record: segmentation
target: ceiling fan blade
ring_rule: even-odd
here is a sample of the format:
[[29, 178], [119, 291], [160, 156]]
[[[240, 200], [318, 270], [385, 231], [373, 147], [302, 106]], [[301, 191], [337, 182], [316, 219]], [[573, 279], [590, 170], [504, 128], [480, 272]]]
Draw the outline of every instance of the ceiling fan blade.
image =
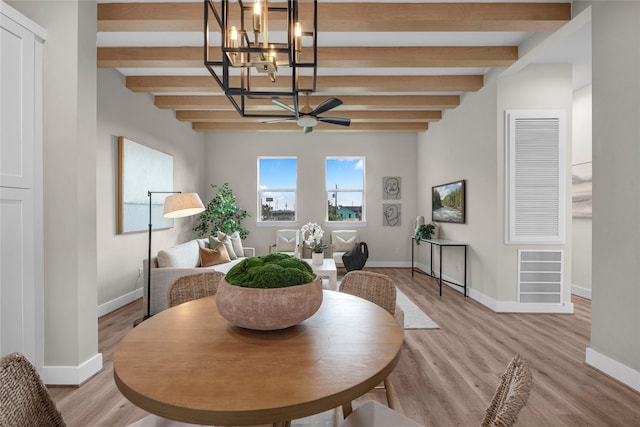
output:
[[304, 131], [303, 132], [304, 134], [308, 134], [308, 133], [312, 132], [313, 128], [308, 126], [306, 127], [304, 127]]
[[321, 114], [342, 104], [343, 103], [340, 99], [336, 98], [329, 98], [316, 107], [310, 114], [315, 116], [316, 115]]
[[286, 110], [292, 112], [290, 113], [296, 114], [296, 112], [294, 108], [284, 103], [278, 99], [274, 98], [272, 98], [272, 102], [276, 105]]
[[271, 120], [267, 121], [263, 121], [262, 123], [272, 124], [275, 123], [279, 123], [289, 121], [296, 120], [295, 117], [290, 117], [292, 118], [284, 118]]
[[350, 126], [351, 120], [347, 118], [324, 117], [323, 118], [319, 117], [316, 119], [320, 122], [338, 125], [345, 126]]

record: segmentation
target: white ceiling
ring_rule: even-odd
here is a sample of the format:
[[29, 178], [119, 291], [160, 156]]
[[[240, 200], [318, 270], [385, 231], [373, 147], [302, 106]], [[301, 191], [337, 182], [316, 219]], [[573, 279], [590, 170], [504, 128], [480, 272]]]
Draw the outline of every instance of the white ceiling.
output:
[[[318, 47], [393, 47], [397, 46], [424, 47], [438, 46], [443, 47], [521, 46], [534, 33], [514, 31], [428, 31], [421, 32], [391, 31], [373, 31], [369, 32], [319, 32], [318, 37]], [[182, 47], [198, 47], [204, 45], [202, 32], [185, 31], [100, 31], [97, 35], [97, 48]], [[578, 88], [590, 83], [591, 77], [590, 25], [557, 41], [543, 54], [538, 54], [535, 63], [572, 63], [574, 68], [574, 87]], [[432, 76], [454, 76], [485, 75], [491, 68], [473, 66], [455, 67], [394, 67], [393, 58], [389, 58], [389, 62], [382, 67], [356, 68], [318, 67], [318, 76], [361, 76], [365, 77], [386, 76]], [[160, 66], [126, 67], [116, 67], [125, 76], [210, 76], [205, 67]], [[425, 91], [415, 88], [410, 92], [368, 91], [362, 95], [462, 95], [465, 91]], [[98, 0], [99, 4], [116, 3], [197, 3], [191, 0]], [[150, 92], [158, 96], [180, 95], [191, 96], [212, 96], [212, 92], [196, 92], [192, 90], [184, 92], [171, 92], [164, 90]], [[476, 0], [472, 3], [567, 3], [563, 0], [541, 1], [511, 0], [507, 2], [498, 0]], [[461, 3], [465, 0], [417, 0], [413, 1], [380, 0], [379, 3], [405, 3]], [[318, 0], [318, 3], [364, 3], [365, 0], [348, 1], [340, 0]], [[331, 93], [335, 97], [353, 93], [347, 90], [343, 91], [338, 90]], [[535, 33], [536, 37], [545, 37], [552, 33]]]

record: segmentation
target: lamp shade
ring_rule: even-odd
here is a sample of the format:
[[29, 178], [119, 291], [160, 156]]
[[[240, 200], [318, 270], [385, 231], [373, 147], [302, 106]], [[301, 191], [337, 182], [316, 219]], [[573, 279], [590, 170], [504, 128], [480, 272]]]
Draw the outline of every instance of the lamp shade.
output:
[[166, 218], [179, 218], [194, 215], [202, 212], [206, 209], [197, 193], [177, 193], [169, 196], [165, 199], [163, 215]]

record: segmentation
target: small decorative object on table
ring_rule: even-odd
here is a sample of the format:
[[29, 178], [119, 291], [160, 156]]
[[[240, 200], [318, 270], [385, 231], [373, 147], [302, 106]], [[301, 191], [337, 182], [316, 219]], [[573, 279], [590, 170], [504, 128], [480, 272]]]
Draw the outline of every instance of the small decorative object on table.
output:
[[310, 265], [306, 261], [294, 258], [286, 254], [275, 253], [259, 257], [251, 257], [245, 259], [230, 269], [226, 276], [220, 281], [217, 292], [216, 303], [220, 315], [234, 325], [249, 329], [260, 330], [276, 330], [291, 327], [311, 317], [319, 308], [323, 300], [322, 280], [313, 273]]
[[321, 227], [316, 223], [310, 222], [301, 227], [301, 234], [305, 244], [313, 249], [312, 258], [312, 264], [319, 265], [323, 264], [324, 258], [324, 249], [328, 248], [323, 243], [322, 237], [324, 233]]

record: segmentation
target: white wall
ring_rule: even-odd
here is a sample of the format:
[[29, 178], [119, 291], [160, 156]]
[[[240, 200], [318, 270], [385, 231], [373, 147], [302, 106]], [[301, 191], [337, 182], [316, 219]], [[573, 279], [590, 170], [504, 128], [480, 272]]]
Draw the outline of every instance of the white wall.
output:
[[[153, 96], [134, 93], [126, 89], [124, 76], [112, 69], [100, 69], [98, 73], [98, 115], [97, 138], [98, 143], [97, 180], [97, 191], [101, 196], [97, 199], [98, 253], [98, 302], [100, 315], [142, 296], [143, 276], [137, 276], [143, 260], [147, 258], [148, 231], [117, 235], [117, 137], [123, 136], [144, 145], [172, 155], [174, 167], [174, 191], [198, 192], [204, 202], [206, 197], [205, 164], [205, 135], [192, 131], [190, 124], [177, 121], [172, 111], [158, 109], [153, 104]], [[154, 230], [152, 237], [152, 256], [160, 250], [188, 240], [194, 237], [191, 229], [194, 224], [194, 217], [175, 219], [173, 229]]]
[[[479, 92], [466, 95], [460, 107], [446, 112], [442, 121], [431, 126], [429, 131], [419, 137], [418, 162], [419, 211], [429, 220], [431, 208], [430, 187], [461, 179], [466, 179], [466, 224], [441, 223], [441, 238], [469, 243], [468, 277], [467, 284], [471, 286], [470, 296], [497, 311], [515, 311], [523, 309], [517, 306], [517, 250], [526, 245], [506, 245], [504, 235], [504, 114], [507, 109], [564, 109], [570, 124], [572, 95], [570, 65], [529, 65], [516, 72], [503, 74], [498, 70], [485, 77], [485, 85]], [[450, 249], [443, 257], [443, 275], [458, 283], [463, 281], [463, 252]], [[565, 262], [563, 300], [566, 304], [558, 311], [571, 311], [570, 295], [571, 265]], [[571, 260], [571, 249], [569, 243], [562, 245], [534, 245], [539, 249], [565, 249], [565, 260]], [[420, 247], [420, 262], [429, 265], [429, 249]], [[439, 260], [436, 252], [433, 265], [438, 266]], [[570, 209], [567, 209], [567, 224], [570, 224]], [[570, 142], [571, 132], [568, 128], [567, 135]], [[565, 166], [570, 166], [570, 155]], [[566, 186], [571, 181], [567, 175]], [[567, 237], [570, 243], [570, 230]], [[568, 193], [566, 203], [570, 201]]]
[[593, 227], [592, 312], [591, 349], [587, 349], [587, 362], [622, 381], [640, 391], [640, 287], [638, 282], [640, 275], [640, 228], [638, 224], [640, 216], [640, 191], [638, 185], [640, 181], [640, 102], [640, 25], [640, 3], [620, 1], [616, 2], [590, 2], [592, 11], [593, 87], [592, 93], [593, 111]]
[[96, 141], [95, 137], [96, 121], [96, 4], [92, 2], [62, 1], [12, 1], [11, 5], [47, 29], [49, 37], [44, 46], [44, 207], [45, 314], [44, 379], [49, 383], [79, 383], [102, 367], [102, 361], [98, 351], [96, 304], [97, 295], [96, 276]]
[[[258, 256], [267, 253], [269, 244], [274, 243], [275, 230], [284, 227], [274, 226], [256, 226], [257, 210], [257, 156], [296, 156], [298, 169], [298, 193], [297, 197], [298, 215], [298, 228], [310, 220], [323, 224], [326, 207], [325, 180], [325, 156], [366, 156], [366, 226], [358, 228], [362, 241], [367, 242], [370, 254], [367, 266], [408, 266], [410, 261], [410, 239], [417, 210], [416, 157], [416, 135], [411, 133], [364, 133], [360, 134], [340, 133], [266, 133], [258, 134], [240, 132], [236, 133], [213, 133], [208, 136], [206, 161], [207, 167], [206, 179], [208, 184], [221, 185], [228, 181], [237, 198], [238, 205], [251, 213], [252, 217], [244, 221], [242, 225], [250, 231], [244, 245], [256, 247]], [[402, 176], [401, 227], [382, 227], [382, 176]], [[205, 203], [214, 195], [210, 188]], [[342, 226], [333, 228], [352, 228]]]
[[[572, 293], [587, 298], [591, 298], [592, 280], [591, 268], [592, 264], [592, 218], [573, 217], [572, 222]], [[572, 164], [579, 164], [592, 161], [592, 86], [589, 85], [574, 92], [573, 109], [573, 117]]]
[[[496, 127], [497, 79], [493, 74], [485, 77], [484, 87], [478, 92], [466, 94], [457, 109], [445, 111], [442, 121], [431, 125], [429, 131], [419, 136], [418, 153], [418, 184], [419, 214], [425, 216], [425, 222], [431, 221], [431, 191], [434, 186], [462, 179], [466, 179], [466, 224], [439, 223], [441, 238], [469, 243], [467, 284], [479, 293], [494, 297], [497, 265], [496, 254], [496, 236], [501, 231], [496, 217], [497, 203], [496, 188], [497, 184]], [[445, 248], [443, 255], [443, 274], [451, 280], [462, 284], [464, 276], [463, 252], [459, 249]], [[430, 261], [430, 247], [422, 243], [419, 248], [419, 261], [424, 266], [428, 266]], [[438, 253], [435, 249], [434, 260], [435, 271], [439, 263]]]
[[505, 111], [517, 109], [526, 110], [544, 109], [565, 110], [567, 127], [566, 134], [567, 148], [565, 160], [566, 177], [565, 181], [566, 195], [565, 199], [566, 209], [565, 219], [567, 231], [565, 244], [543, 245], [504, 244], [504, 233], [502, 229], [498, 237], [498, 256], [499, 262], [497, 296], [498, 301], [517, 301], [517, 249], [564, 250], [563, 281], [562, 300], [567, 307], [571, 307], [571, 232], [570, 185], [572, 94], [572, 68], [570, 64], [558, 65], [529, 65], [514, 74], [507, 73], [500, 78], [498, 93], [497, 120], [498, 120], [497, 151], [499, 168], [498, 177], [498, 208], [497, 215], [501, 228], [505, 221], [504, 196], [505, 181], [504, 174], [505, 145], [504, 130]]

